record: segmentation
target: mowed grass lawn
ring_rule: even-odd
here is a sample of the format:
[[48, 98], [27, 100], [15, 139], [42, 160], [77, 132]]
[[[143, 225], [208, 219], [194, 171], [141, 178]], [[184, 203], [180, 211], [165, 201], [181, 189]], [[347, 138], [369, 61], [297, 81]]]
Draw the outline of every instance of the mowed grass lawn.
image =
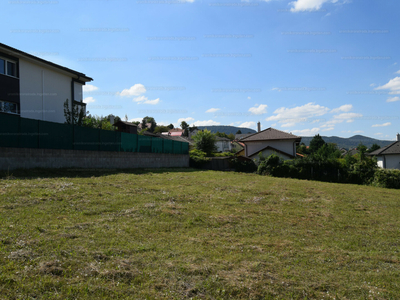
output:
[[1, 173], [0, 189], [0, 299], [346, 299], [400, 299], [400, 191], [372, 187], [275, 178], [250, 174], [179, 169], [130, 171], [91, 171], [73, 170], [13, 172], [13, 176], [5, 172]]

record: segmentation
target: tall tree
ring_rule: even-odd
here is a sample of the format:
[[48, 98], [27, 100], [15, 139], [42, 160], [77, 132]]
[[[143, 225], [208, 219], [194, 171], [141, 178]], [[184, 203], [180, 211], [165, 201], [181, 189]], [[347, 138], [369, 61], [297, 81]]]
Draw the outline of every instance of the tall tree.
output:
[[206, 152], [208, 156], [209, 155], [215, 151], [216, 151], [216, 145], [215, 147], [216, 140], [216, 136], [206, 129], [202, 131], [199, 131], [192, 137], [195, 142], [195, 148], [201, 151]]
[[377, 150], [381, 148], [378, 144], [374, 143], [367, 151], [369, 153], [370, 153]]
[[319, 134], [318, 134], [314, 136], [314, 137], [310, 142], [310, 147], [309, 145], [310, 152], [317, 152], [320, 148], [326, 144], [325, 142]]
[[147, 124], [151, 124], [150, 128], [147, 130], [153, 133], [157, 125], [155, 119], [152, 117], [147, 116], [143, 118], [142, 123], [142, 129], [143, 129], [147, 128]]
[[186, 121], [182, 121], [180, 125], [180, 126], [183, 130], [187, 130], [185, 129], [189, 128], [189, 126], [187, 122]]

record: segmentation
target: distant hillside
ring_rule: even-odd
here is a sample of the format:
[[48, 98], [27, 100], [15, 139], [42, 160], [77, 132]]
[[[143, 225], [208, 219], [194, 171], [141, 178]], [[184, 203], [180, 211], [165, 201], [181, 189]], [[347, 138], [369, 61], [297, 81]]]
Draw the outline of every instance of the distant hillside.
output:
[[[370, 147], [375, 143], [382, 147], [387, 145], [393, 143], [393, 141], [380, 140], [360, 135], [355, 135], [355, 136], [348, 138], [344, 138], [333, 136], [331, 137], [321, 136], [325, 142], [330, 143], [335, 143], [340, 148], [344, 148], [348, 149], [357, 147], [359, 143], [361, 143], [369, 148]], [[301, 142], [307, 145], [308, 146], [313, 137], [302, 137], [302, 138]]]
[[239, 129], [242, 133], [242, 134], [249, 133], [256, 133], [256, 131], [252, 129], [248, 128], [242, 128], [234, 126], [212, 125], [214, 126], [196, 126], [201, 130], [207, 129], [209, 130], [213, 133], [219, 132], [222, 133], [231, 134], [236, 134]]

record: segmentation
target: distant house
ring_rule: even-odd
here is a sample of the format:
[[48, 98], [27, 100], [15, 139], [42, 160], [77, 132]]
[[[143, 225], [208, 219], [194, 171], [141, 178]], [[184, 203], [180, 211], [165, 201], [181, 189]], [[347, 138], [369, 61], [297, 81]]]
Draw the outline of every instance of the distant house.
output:
[[179, 128], [174, 128], [170, 130], [169, 129], [168, 135], [171, 136], [183, 136], [184, 132], [184, 130]]
[[70, 111], [74, 107], [86, 111], [86, 105], [83, 101], [83, 86], [87, 83], [94, 80], [84, 74], [42, 59], [27, 53], [0, 43], [0, 112], [17, 115], [21, 117], [26, 118], [61, 123], [65, 123], [64, 108], [64, 104], [67, 99]]
[[227, 152], [231, 151], [232, 147], [231, 146], [231, 142], [228, 138], [222, 137], [218, 137], [217, 135], [215, 145], [217, 149], [216, 151], [219, 152]]
[[189, 149], [193, 149], [194, 147], [194, 141], [192, 139], [182, 136], [175, 136], [165, 135], [161, 135], [161, 137], [165, 139], [177, 141], [181, 142], [185, 142], [189, 144]]
[[385, 169], [400, 169], [400, 134], [397, 134], [397, 141], [392, 143], [392, 144], [386, 146], [367, 154], [367, 155], [374, 156], [378, 159], [377, 160], [378, 167]]
[[245, 156], [257, 161], [259, 152], [266, 157], [272, 154], [276, 154], [285, 160], [292, 159], [296, 157], [296, 147], [301, 141], [301, 137], [272, 128], [269, 128], [264, 130], [248, 136], [240, 140], [245, 146]]
[[122, 132], [133, 134], [137, 134], [138, 125], [128, 122], [120, 121], [117, 122], [112, 125], [115, 126], [117, 129], [117, 131]]

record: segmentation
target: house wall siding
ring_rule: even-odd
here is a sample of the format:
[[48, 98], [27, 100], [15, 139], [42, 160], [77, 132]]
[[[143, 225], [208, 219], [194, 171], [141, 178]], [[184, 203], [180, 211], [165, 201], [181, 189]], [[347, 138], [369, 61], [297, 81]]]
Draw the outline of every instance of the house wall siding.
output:
[[[396, 155], [385, 155], [386, 165], [386, 169], [400, 169], [400, 154]], [[378, 162], [379, 162], [379, 158], [378, 157]], [[379, 167], [379, 163], [378, 164]]]
[[[20, 58], [19, 68], [20, 72], [20, 89], [21, 117], [60, 123], [64, 123], [65, 121], [63, 105], [66, 99], [69, 99], [69, 107], [72, 108], [71, 89], [71, 84], [72, 78], [49, 68], [37, 65]], [[75, 89], [75, 95], [82, 94], [82, 84], [76, 84]]]
[[289, 154], [295, 156], [294, 148], [293, 143], [294, 145], [294, 140], [279, 140], [275, 141], [273, 140], [271, 141], [250, 142], [246, 142], [246, 155], [248, 156], [265, 148], [268, 146], [272, 147], [276, 149]]

